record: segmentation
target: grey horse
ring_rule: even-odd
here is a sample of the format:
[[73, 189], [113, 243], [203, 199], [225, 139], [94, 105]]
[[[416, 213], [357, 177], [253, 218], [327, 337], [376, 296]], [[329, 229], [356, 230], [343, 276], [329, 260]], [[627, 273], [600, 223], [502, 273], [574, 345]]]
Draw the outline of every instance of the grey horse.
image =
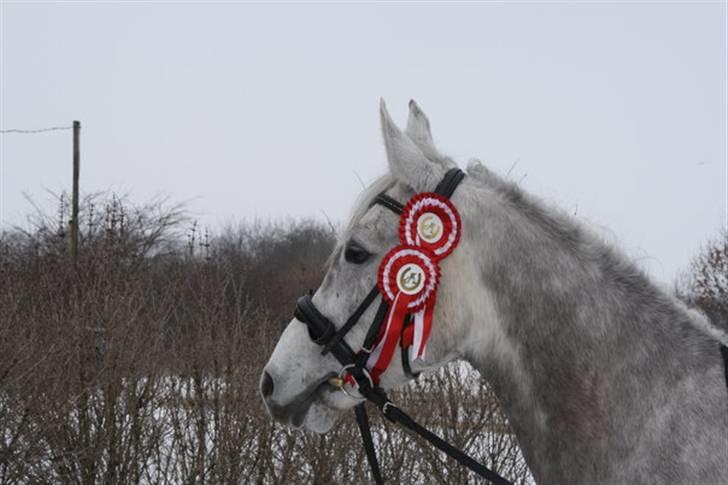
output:
[[[470, 161], [466, 177], [451, 199], [463, 218], [461, 245], [441, 264], [442, 276], [426, 358], [412, 362], [414, 371], [431, 371], [459, 358], [468, 362], [490, 383], [512, 425], [534, 477], [540, 483], [728, 483], [728, 390], [719, 345], [728, 343], [728, 332], [698, 312], [689, 309], [657, 286], [624, 255], [564, 213], [546, 205], [476, 161]], [[357, 201], [351, 218], [331, 259], [324, 281], [312, 298], [317, 308], [340, 326], [376, 282], [378, 265], [384, 254], [398, 243], [398, 216], [370, 201], [381, 191], [403, 203], [418, 192], [431, 191], [454, 162], [435, 149], [428, 119], [412, 101], [405, 132], [394, 125], [383, 102], [379, 113], [390, 172], [372, 184]], [[333, 426], [336, 415], [360, 402], [326, 383], [341, 367], [331, 355], [321, 356], [320, 348], [309, 339], [305, 325], [295, 319], [285, 329], [264, 370], [262, 382], [264, 400], [272, 416], [283, 423], [324, 433]], [[353, 349], [359, 349], [376, 308], [374, 304], [345, 338]], [[409, 380], [396, 358], [379, 383], [385, 390], [401, 386]], [[345, 255], [357, 251], [356, 262]]]

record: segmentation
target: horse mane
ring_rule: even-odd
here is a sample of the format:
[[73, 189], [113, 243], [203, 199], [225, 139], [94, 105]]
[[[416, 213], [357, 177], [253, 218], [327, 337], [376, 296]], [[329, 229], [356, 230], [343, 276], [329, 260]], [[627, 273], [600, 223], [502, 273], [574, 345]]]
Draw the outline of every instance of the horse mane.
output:
[[674, 295], [656, 285], [648, 275], [637, 266], [613, 244], [600, 237], [588, 227], [576, 221], [558, 207], [545, 207], [542, 203], [523, 191], [516, 183], [505, 179], [489, 169], [476, 159], [471, 159], [467, 168], [468, 174], [477, 182], [501, 196], [506, 202], [516, 206], [528, 219], [534, 222], [552, 236], [576, 250], [580, 248], [589, 252], [598, 251], [598, 257], [617, 270], [627, 272], [631, 284], [649, 288], [667, 297], [667, 301], [677, 307], [686, 314], [691, 325], [703, 334], [724, 345], [728, 345], [728, 323], [716, 318], [711, 318], [700, 308], [689, 306]]

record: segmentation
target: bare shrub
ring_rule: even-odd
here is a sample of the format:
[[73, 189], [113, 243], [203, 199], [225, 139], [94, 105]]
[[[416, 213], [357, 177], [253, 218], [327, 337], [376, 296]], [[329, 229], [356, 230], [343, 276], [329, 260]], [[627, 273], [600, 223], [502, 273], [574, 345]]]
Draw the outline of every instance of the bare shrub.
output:
[[[298, 295], [321, 280], [324, 263], [335, 241], [331, 229], [312, 222], [240, 225], [213, 236], [189, 222], [179, 208], [157, 203], [136, 207], [116, 196], [87, 198], [81, 210], [81, 240], [78, 264], [74, 267], [68, 253], [68, 208], [61, 198], [58, 216], [37, 216], [29, 229], [4, 230], [0, 241], [0, 483], [325, 483], [368, 482], [368, 466], [353, 419], [346, 415], [329, 435], [319, 436], [278, 426], [267, 415], [258, 394], [258, 378]], [[395, 392], [394, 399], [426, 425], [519, 483], [528, 481], [528, 474], [513, 437], [492, 396], [471, 368], [456, 366]], [[470, 483], [476, 478], [415, 437], [372, 414], [372, 423], [384, 474], [394, 483]]]
[[718, 237], [708, 243], [692, 261], [688, 270], [682, 277], [676, 288], [678, 296], [688, 303], [701, 309], [716, 322], [728, 325], [728, 231], [722, 230]]

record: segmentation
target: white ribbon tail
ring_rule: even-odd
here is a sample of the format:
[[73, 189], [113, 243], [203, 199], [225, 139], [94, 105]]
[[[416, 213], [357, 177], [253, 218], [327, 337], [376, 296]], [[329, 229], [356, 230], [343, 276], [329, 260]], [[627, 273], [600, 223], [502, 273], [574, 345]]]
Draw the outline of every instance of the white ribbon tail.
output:
[[423, 341], [424, 327], [424, 320], [425, 308], [413, 314], [414, 322], [414, 331], [412, 349], [412, 355], [416, 358], [425, 358], [425, 346]]

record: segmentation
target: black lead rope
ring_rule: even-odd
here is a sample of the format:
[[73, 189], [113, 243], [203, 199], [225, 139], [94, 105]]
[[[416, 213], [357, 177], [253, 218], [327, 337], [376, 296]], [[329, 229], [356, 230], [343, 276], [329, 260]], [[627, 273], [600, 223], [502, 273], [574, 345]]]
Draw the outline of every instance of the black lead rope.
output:
[[385, 414], [391, 421], [396, 422], [415, 432], [452, 458], [496, 485], [514, 485], [496, 473], [472, 458], [457, 448], [451, 445], [438, 436], [416, 422], [400, 409], [393, 405], [389, 405]]
[[370, 429], [369, 421], [364, 402], [363, 402], [355, 406], [355, 412], [357, 424], [359, 428], [367, 458], [374, 480], [377, 485], [381, 485], [384, 483], [379, 466]]
[[[375, 404], [389, 421], [402, 426], [416, 433], [459, 463], [496, 485], [513, 485], [513, 483], [502, 477], [497, 473], [474, 459], [459, 449], [453, 446], [431, 431], [419, 424], [402, 410], [391, 402], [384, 391], [380, 388], [367, 387], [365, 383], [360, 383], [360, 392], [371, 402]], [[368, 424], [364, 402], [355, 407], [356, 415], [370, 466], [376, 484], [380, 485], [384, 483], [382, 479]]]

